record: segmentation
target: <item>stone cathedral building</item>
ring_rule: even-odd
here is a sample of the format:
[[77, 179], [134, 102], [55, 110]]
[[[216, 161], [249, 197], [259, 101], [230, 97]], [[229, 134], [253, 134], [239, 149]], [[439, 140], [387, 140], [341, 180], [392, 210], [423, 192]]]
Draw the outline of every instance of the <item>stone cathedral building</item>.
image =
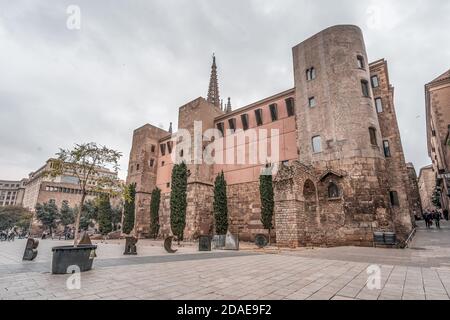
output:
[[[369, 64], [362, 32], [357, 26], [339, 25], [324, 30], [294, 47], [293, 52], [294, 87], [241, 108], [232, 110], [230, 100], [224, 105], [220, 99], [215, 57], [213, 63], [207, 100], [200, 97], [180, 107], [178, 117], [178, 129], [186, 129], [194, 135], [194, 121], [201, 121], [203, 132], [209, 128], [218, 128], [226, 137], [237, 130], [279, 129], [279, 169], [273, 178], [275, 195], [274, 236], [278, 245], [288, 247], [351, 245], [372, 246], [374, 231], [394, 231], [399, 239], [406, 239], [413, 227], [412, 199], [408, 196], [409, 179], [394, 107], [394, 89], [390, 82], [387, 62], [383, 59]], [[223, 170], [227, 183], [229, 231], [239, 234], [241, 240], [253, 240], [257, 233], [268, 233], [262, 228], [259, 189], [259, 178], [263, 164], [202, 164], [188, 163], [189, 170], [185, 238], [194, 239], [200, 234], [213, 234], [213, 183], [217, 174]], [[136, 233], [143, 238], [147, 235], [150, 224], [150, 198], [152, 190], [157, 187], [162, 190], [160, 209], [160, 236], [170, 235], [170, 188], [173, 152], [184, 153], [176, 145], [173, 133], [147, 124], [134, 130], [127, 182], [137, 184], [136, 209]], [[245, 141], [246, 146], [253, 142]]]

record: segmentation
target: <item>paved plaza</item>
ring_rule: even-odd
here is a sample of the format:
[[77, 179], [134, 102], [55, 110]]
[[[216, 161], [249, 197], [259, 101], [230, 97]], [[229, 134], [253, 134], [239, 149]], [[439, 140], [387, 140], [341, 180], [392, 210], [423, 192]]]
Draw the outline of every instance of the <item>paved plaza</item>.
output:
[[[138, 256], [131, 257], [123, 256], [124, 241], [113, 240], [103, 243], [99, 242], [93, 270], [81, 274], [81, 288], [69, 290], [66, 284], [71, 275], [51, 275], [51, 247], [70, 243], [56, 240], [40, 240], [38, 259], [32, 262], [21, 262], [25, 241], [0, 242], [0, 299], [186, 299], [190, 300], [279, 299], [317, 299], [348, 300], [355, 299], [372, 300], [376, 299], [385, 300], [450, 300], [450, 223], [443, 222], [442, 230], [426, 230], [421, 223], [410, 248], [402, 250], [398, 249], [366, 248], [347, 247], [286, 250], [269, 249], [260, 251], [250, 244], [243, 244], [240, 252], [228, 251], [198, 252], [195, 244], [188, 244], [173, 254], [166, 253], [161, 242], [142, 240], [138, 242]], [[370, 290], [366, 284], [368, 280], [367, 268], [374, 264], [380, 266], [381, 280], [379, 289]]]

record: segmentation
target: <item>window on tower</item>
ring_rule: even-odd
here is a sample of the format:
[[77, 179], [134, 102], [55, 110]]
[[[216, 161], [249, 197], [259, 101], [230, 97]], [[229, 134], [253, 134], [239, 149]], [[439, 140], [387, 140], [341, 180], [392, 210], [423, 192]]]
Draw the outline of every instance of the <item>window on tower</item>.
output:
[[166, 145], [164, 144], [160, 144], [161, 155], [162, 154], [164, 157], [166, 150]]
[[259, 126], [263, 125], [262, 110], [263, 109], [256, 109], [255, 111], [255, 115], [257, 126]]
[[363, 69], [365, 68], [364, 57], [360, 55], [358, 55], [357, 58], [358, 68]]
[[216, 125], [217, 128], [220, 132], [223, 137], [224, 135], [224, 123], [222, 122], [218, 123]]
[[295, 115], [295, 107], [294, 98], [289, 98], [285, 100], [286, 104], [287, 113], [288, 117], [290, 117]]
[[319, 136], [314, 136], [312, 139], [312, 145], [313, 153], [318, 153], [322, 152], [321, 143], [321, 137]]
[[370, 129], [369, 127], [370, 142], [373, 146], [377, 146], [377, 144], [376, 129], [372, 127]]
[[379, 80], [377, 75], [375, 75], [371, 77], [372, 87], [375, 88], [379, 87]]
[[391, 157], [390, 145], [388, 140], [384, 140], [383, 142], [383, 146], [384, 152], [385, 157]]
[[395, 191], [390, 191], [390, 200], [391, 206], [399, 206], [399, 202], [398, 193]]
[[316, 106], [316, 102], [315, 97], [310, 97], [309, 100], [309, 107], [311, 108]]
[[248, 115], [249, 114], [242, 114], [241, 116], [241, 120], [243, 128], [244, 131], [248, 129], [249, 128]]
[[370, 93], [368, 81], [364, 80], [361, 80], [362, 93], [364, 97], [370, 97]]
[[316, 71], [314, 67], [309, 68], [311, 69], [306, 70], [306, 75], [307, 81], [310, 81], [315, 79], [316, 77]]
[[235, 132], [236, 128], [236, 119], [234, 118], [232, 118], [228, 120], [229, 128], [233, 133]]
[[382, 99], [380, 98], [376, 98], [375, 101], [376, 109], [377, 113], [379, 113], [383, 112], [383, 108]]
[[269, 107], [272, 121], [276, 121], [278, 120], [277, 105], [278, 104], [271, 104]]

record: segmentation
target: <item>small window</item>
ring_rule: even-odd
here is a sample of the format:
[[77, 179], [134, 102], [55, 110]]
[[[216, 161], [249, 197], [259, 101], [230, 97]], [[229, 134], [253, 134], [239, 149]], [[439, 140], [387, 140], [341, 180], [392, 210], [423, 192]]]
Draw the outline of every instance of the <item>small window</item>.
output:
[[183, 148], [180, 152], [180, 157], [183, 157], [184, 156], [184, 152]]
[[244, 114], [242, 115], [241, 116], [241, 120], [243, 128], [243, 130], [247, 130], [249, 127], [248, 118], [248, 114]]
[[331, 182], [328, 187], [328, 198], [332, 199], [339, 198], [340, 196], [339, 188], [338, 187], [335, 183]]
[[388, 140], [384, 140], [383, 142], [383, 146], [384, 152], [385, 157], [391, 157], [390, 145]]
[[392, 206], [399, 206], [399, 204], [398, 193], [395, 191], [390, 191], [390, 202]]
[[377, 144], [376, 129], [374, 128], [369, 128], [370, 142], [372, 145], [376, 146]]
[[166, 145], [164, 144], [160, 144], [160, 147], [161, 153], [164, 157], [166, 149]]
[[173, 141], [169, 141], [168, 143], [167, 141], [167, 146], [169, 154], [173, 153], [172, 152], [173, 146]]
[[263, 125], [262, 110], [263, 109], [256, 109], [255, 111], [255, 115], [257, 126], [259, 126]]
[[288, 117], [294, 116], [295, 114], [295, 105], [294, 100], [293, 98], [289, 98], [285, 100], [286, 104], [287, 113]]
[[138, 163], [136, 166], [136, 170], [139, 171], [140, 167], [140, 165]]
[[380, 98], [376, 98], [375, 101], [376, 109], [377, 113], [381, 113], [383, 112], [383, 108], [382, 99]]
[[362, 80], [361, 83], [362, 89], [362, 93], [364, 97], [370, 97], [370, 94], [368, 82], [366, 80]]
[[320, 153], [322, 151], [321, 146], [321, 137], [319, 136], [314, 136], [312, 139], [312, 143], [313, 153]]
[[365, 68], [364, 58], [363, 57], [359, 55], [358, 57], [357, 55], [357, 58], [358, 68], [363, 69]]
[[151, 152], [154, 153], [155, 151], [155, 145], [151, 145]]
[[232, 132], [235, 132], [236, 128], [236, 119], [234, 118], [230, 119], [229, 118], [228, 122], [230, 130], [232, 130]]
[[165, 161], [162, 161], [161, 164], [162, 168], [165, 164]]
[[218, 122], [216, 126], [217, 128], [220, 132], [223, 137], [224, 135], [224, 126], [223, 122], [220, 122], [219, 124]]
[[306, 71], [306, 75], [307, 81], [310, 81], [315, 79], [316, 77], [316, 72], [314, 67], [311, 68]]
[[169, 188], [170, 188], [170, 182], [168, 182], [167, 184], [166, 182], [166, 187]]
[[149, 164], [151, 168], [152, 167], [154, 166], [154, 159], [151, 159]]
[[371, 78], [372, 87], [375, 88], [379, 87], [379, 80], [377, 75], [373, 76]]
[[275, 104], [271, 104], [269, 107], [272, 121], [276, 121], [278, 120], [277, 105]]
[[316, 102], [315, 97], [310, 97], [309, 100], [309, 107], [311, 108], [316, 106]]

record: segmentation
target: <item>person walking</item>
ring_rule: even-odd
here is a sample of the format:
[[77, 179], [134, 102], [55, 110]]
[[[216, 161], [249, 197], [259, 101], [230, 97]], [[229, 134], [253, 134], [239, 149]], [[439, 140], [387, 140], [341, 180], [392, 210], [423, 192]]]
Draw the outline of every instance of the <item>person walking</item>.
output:
[[435, 221], [436, 226], [439, 230], [440, 228], [440, 222], [441, 216], [440, 212], [436, 211], [435, 210], [433, 217], [433, 218]]
[[432, 212], [427, 212], [426, 217], [426, 224], [428, 229], [430, 229], [432, 225]]

